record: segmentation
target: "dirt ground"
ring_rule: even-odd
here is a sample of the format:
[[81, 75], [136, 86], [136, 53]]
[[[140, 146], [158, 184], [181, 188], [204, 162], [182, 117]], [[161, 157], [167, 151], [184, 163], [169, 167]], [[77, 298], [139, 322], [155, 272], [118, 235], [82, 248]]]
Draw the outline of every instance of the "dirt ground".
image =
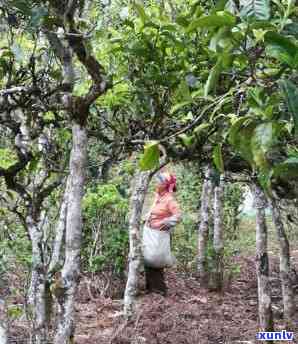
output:
[[[77, 306], [78, 325], [77, 329], [76, 344], [137, 344], [141, 343], [156, 344], [209, 344], [256, 343], [257, 321], [257, 285], [255, 275], [254, 257], [237, 258], [241, 270], [239, 277], [227, 284], [224, 293], [220, 294], [202, 289], [195, 278], [187, 277], [170, 270], [166, 273], [166, 278], [169, 292], [167, 297], [141, 292], [138, 298], [138, 309], [136, 318], [133, 322], [127, 323], [122, 319], [121, 314], [122, 305], [121, 300], [103, 299], [96, 299], [92, 302], [86, 298], [81, 297], [80, 301]], [[274, 256], [272, 268], [273, 309], [276, 322], [275, 331], [284, 329], [282, 319], [281, 291], [278, 276], [278, 260]]]
[[[91, 283], [88, 284], [88, 278], [83, 278], [80, 286], [76, 308], [77, 327], [76, 331], [75, 344], [223, 344], [244, 343], [249, 344], [258, 343], [255, 339], [258, 328], [257, 323], [257, 286], [255, 272], [254, 257], [239, 257], [235, 259], [241, 268], [238, 276], [231, 281], [227, 281], [224, 293], [209, 292], [200, 287], [199, 282], [193, 277], [184, 275], [169, 269], [166, 274], [166, 279], [169, 290], [167, 297], [154, 294], [145, 294], [143, 288], [144, 280], [141, 281], [141, 290], [138, 298], [137, 315], [134, 321], [126, 323], [122, 316], [122, 300], [119, 295], [113, 299], [97, 295]], [[284, 329], [282, 317], [281, 290], [278, 275], [278, 257], [271, 257], [273, 304], [276, 331]], [[14, 338], [10, 343], [27, 344], [24, 336], [24, 324], [17, 322], [14, 329]], [[293, 261], [298, 271], [298, 251]], [[282, 343], [294, 343], [283, 341]]]

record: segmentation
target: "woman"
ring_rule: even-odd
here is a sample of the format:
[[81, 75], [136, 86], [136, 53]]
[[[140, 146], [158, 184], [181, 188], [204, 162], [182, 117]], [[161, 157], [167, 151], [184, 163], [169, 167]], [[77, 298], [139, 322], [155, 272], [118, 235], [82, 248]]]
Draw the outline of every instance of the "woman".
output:
[[174, 197], [174, 193], [176, 190], [176, 177], [170, 173], [160, 172], [157, 176], [158, 184], [156, 190], [156, 197], [144, 228], [143, 237], [143, 249], [145, 268], [146, 288], [148, 292], [156, 292], [166, 296], [166, 286], [164, 278], [164, 267], [172, 266], [175, 262], [175, 258], [172, 256], [170, 246], [170, 234], [181, 217], [181, 212], [178, 204]]

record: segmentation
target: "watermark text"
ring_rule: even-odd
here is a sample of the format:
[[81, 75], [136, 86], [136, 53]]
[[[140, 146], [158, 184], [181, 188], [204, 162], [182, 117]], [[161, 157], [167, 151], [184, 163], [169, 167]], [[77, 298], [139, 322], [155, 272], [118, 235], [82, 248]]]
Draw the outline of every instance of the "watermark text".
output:
[[269, 341], [272, 340], [272, 341], [277, 340], [281, 340], [281, 341], [285, 340], [290, 341], [294, 339], [294, 334], [293, 332], [289, 332], [285, 330], [281, 330], [283, 331], [275, 332], [258, 332], [256, 335], [256, 339], [259, 340]]

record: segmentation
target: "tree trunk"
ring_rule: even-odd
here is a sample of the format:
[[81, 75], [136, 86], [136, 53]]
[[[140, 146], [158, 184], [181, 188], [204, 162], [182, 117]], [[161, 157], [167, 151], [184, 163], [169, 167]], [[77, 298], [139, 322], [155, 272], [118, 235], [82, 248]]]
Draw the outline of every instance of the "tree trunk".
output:
[[129, 257], [128, 276], [124, 298], [124, 313], [126, 318], [131, 318], [134, 314], [135, 300], [138, 286], [139, 272], [141, 264], [141, 256], [142, 252], [141, 247], [141, 237], [140, 235], [141, 219], [144, 201], [146, 193], [150, 180], [150, 173], [138, 171], [134, 178], [134, 185], [130, 203], [129, 226]]
[[261, 331], [273, 331], [273, 321], [271, 303], [271, 288], [269, 278], [269, 262], [267, 248], [267, 228], [265, 215], [266, 201], [265, 196], [261, 188], [255, 183], [253, 187], [254, 201], [254, 206], [256, 210], [256, 268], [258, 287], [258, 302], [259, 322], [259, 326]]
[[8, 325], [7, 312], [5, 302], [4, 300], [0, 298], [0, 344], [8, 344]]
[[291, 276], [291, 272], [290, 251], [288, 239], [286, 233], [282, 220], [281, 214], [277, 202], [273, 199], [269, 202], [271, 203], [272, 217], [276, 229], [279, 245], [280, 267], [280, 276], [282, 288], [283, 303], [284, 313], [284, 319], [288, 329], [293, 329], [293, 323], [295, 315], [295, 297], [292, 284]]
[[73, 145], [70, 158], [70, 174], [69, 199], [67, 208], [66, 227], [65, 250], [65, 260], [61, 275], [57, 279], [53, 288], [53, 292], [58, 300], [59, 308], [59, 314], [57, 330], [54, 342], [56, 344], [66, 344], [73, 343], [75, 326], [74, 321], [74, 301], [79, 279], [80, 267], [80, 255], [82, 236], [82, 223], [81, 204], [84, 188], [87, 151], [87, 137], [85, 128], [76, 123], [72, 126], [73, 141]]
[[212, 269], [210, 277], [210, 283], [209, 288], [216, 290], [221, 290], [223, 286], [223, 252], [224, 248], [223, 237], [223, 211], [224, 203], [223, 205], [224, 191], [224, 175], [221, 175], [219, 183], [215, 186], [214, 193], [214, 220], [213, 243], [213, 256]]
[[30, 237], [32, 248], [32, 265], [31, 278], [28, 298], [29, 312], [32, 317], [33, 328], [31, 340], [31, 343], [38, 344], [47, 343], [48, 327], [46, 314], [45, 285], [46, 282], [45, 277], [45, 269], [42, 245], [43, 237], [43, 232], [35, 222], [32, 216], [28, 215], [26, 219], [26, 223]]
[[55, 229], [55, 235], [53, 244], [52, 255], [48, 270], [48, 274], [52, 275], [54, 273], [59, 270], [63, 264], [62, 257], [62, 247], [65, 240], [65, 232], [67, 212], [68, 198], [69, 186], [70, 182], [70, 178], [68, 176], [67, 180], [64, 193], [61, 204], [60, 209], [58, 222]]
[[202, 286], [208, 286], [209, 278], [207, 255], [208, 244], [209, 226], [210, 200], [212, 189], [211, 172], [211, 168], [209, 165], [206, 170], [205, 177], [202, 190], [201, 198], [200, 221], [198, 232], [198, 264], [197, 268]]

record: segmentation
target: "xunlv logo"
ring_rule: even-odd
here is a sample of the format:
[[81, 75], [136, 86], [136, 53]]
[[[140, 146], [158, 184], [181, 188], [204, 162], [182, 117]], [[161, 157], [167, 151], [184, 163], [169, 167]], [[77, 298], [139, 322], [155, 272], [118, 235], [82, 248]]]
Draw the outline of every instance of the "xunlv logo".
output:
[[288, 332], [284, 330], [283, 331], [277, 332], [261, 332], [257, 333], [256, 338], [258, 340], [293, 340], [294, 338], [293, 332]]

